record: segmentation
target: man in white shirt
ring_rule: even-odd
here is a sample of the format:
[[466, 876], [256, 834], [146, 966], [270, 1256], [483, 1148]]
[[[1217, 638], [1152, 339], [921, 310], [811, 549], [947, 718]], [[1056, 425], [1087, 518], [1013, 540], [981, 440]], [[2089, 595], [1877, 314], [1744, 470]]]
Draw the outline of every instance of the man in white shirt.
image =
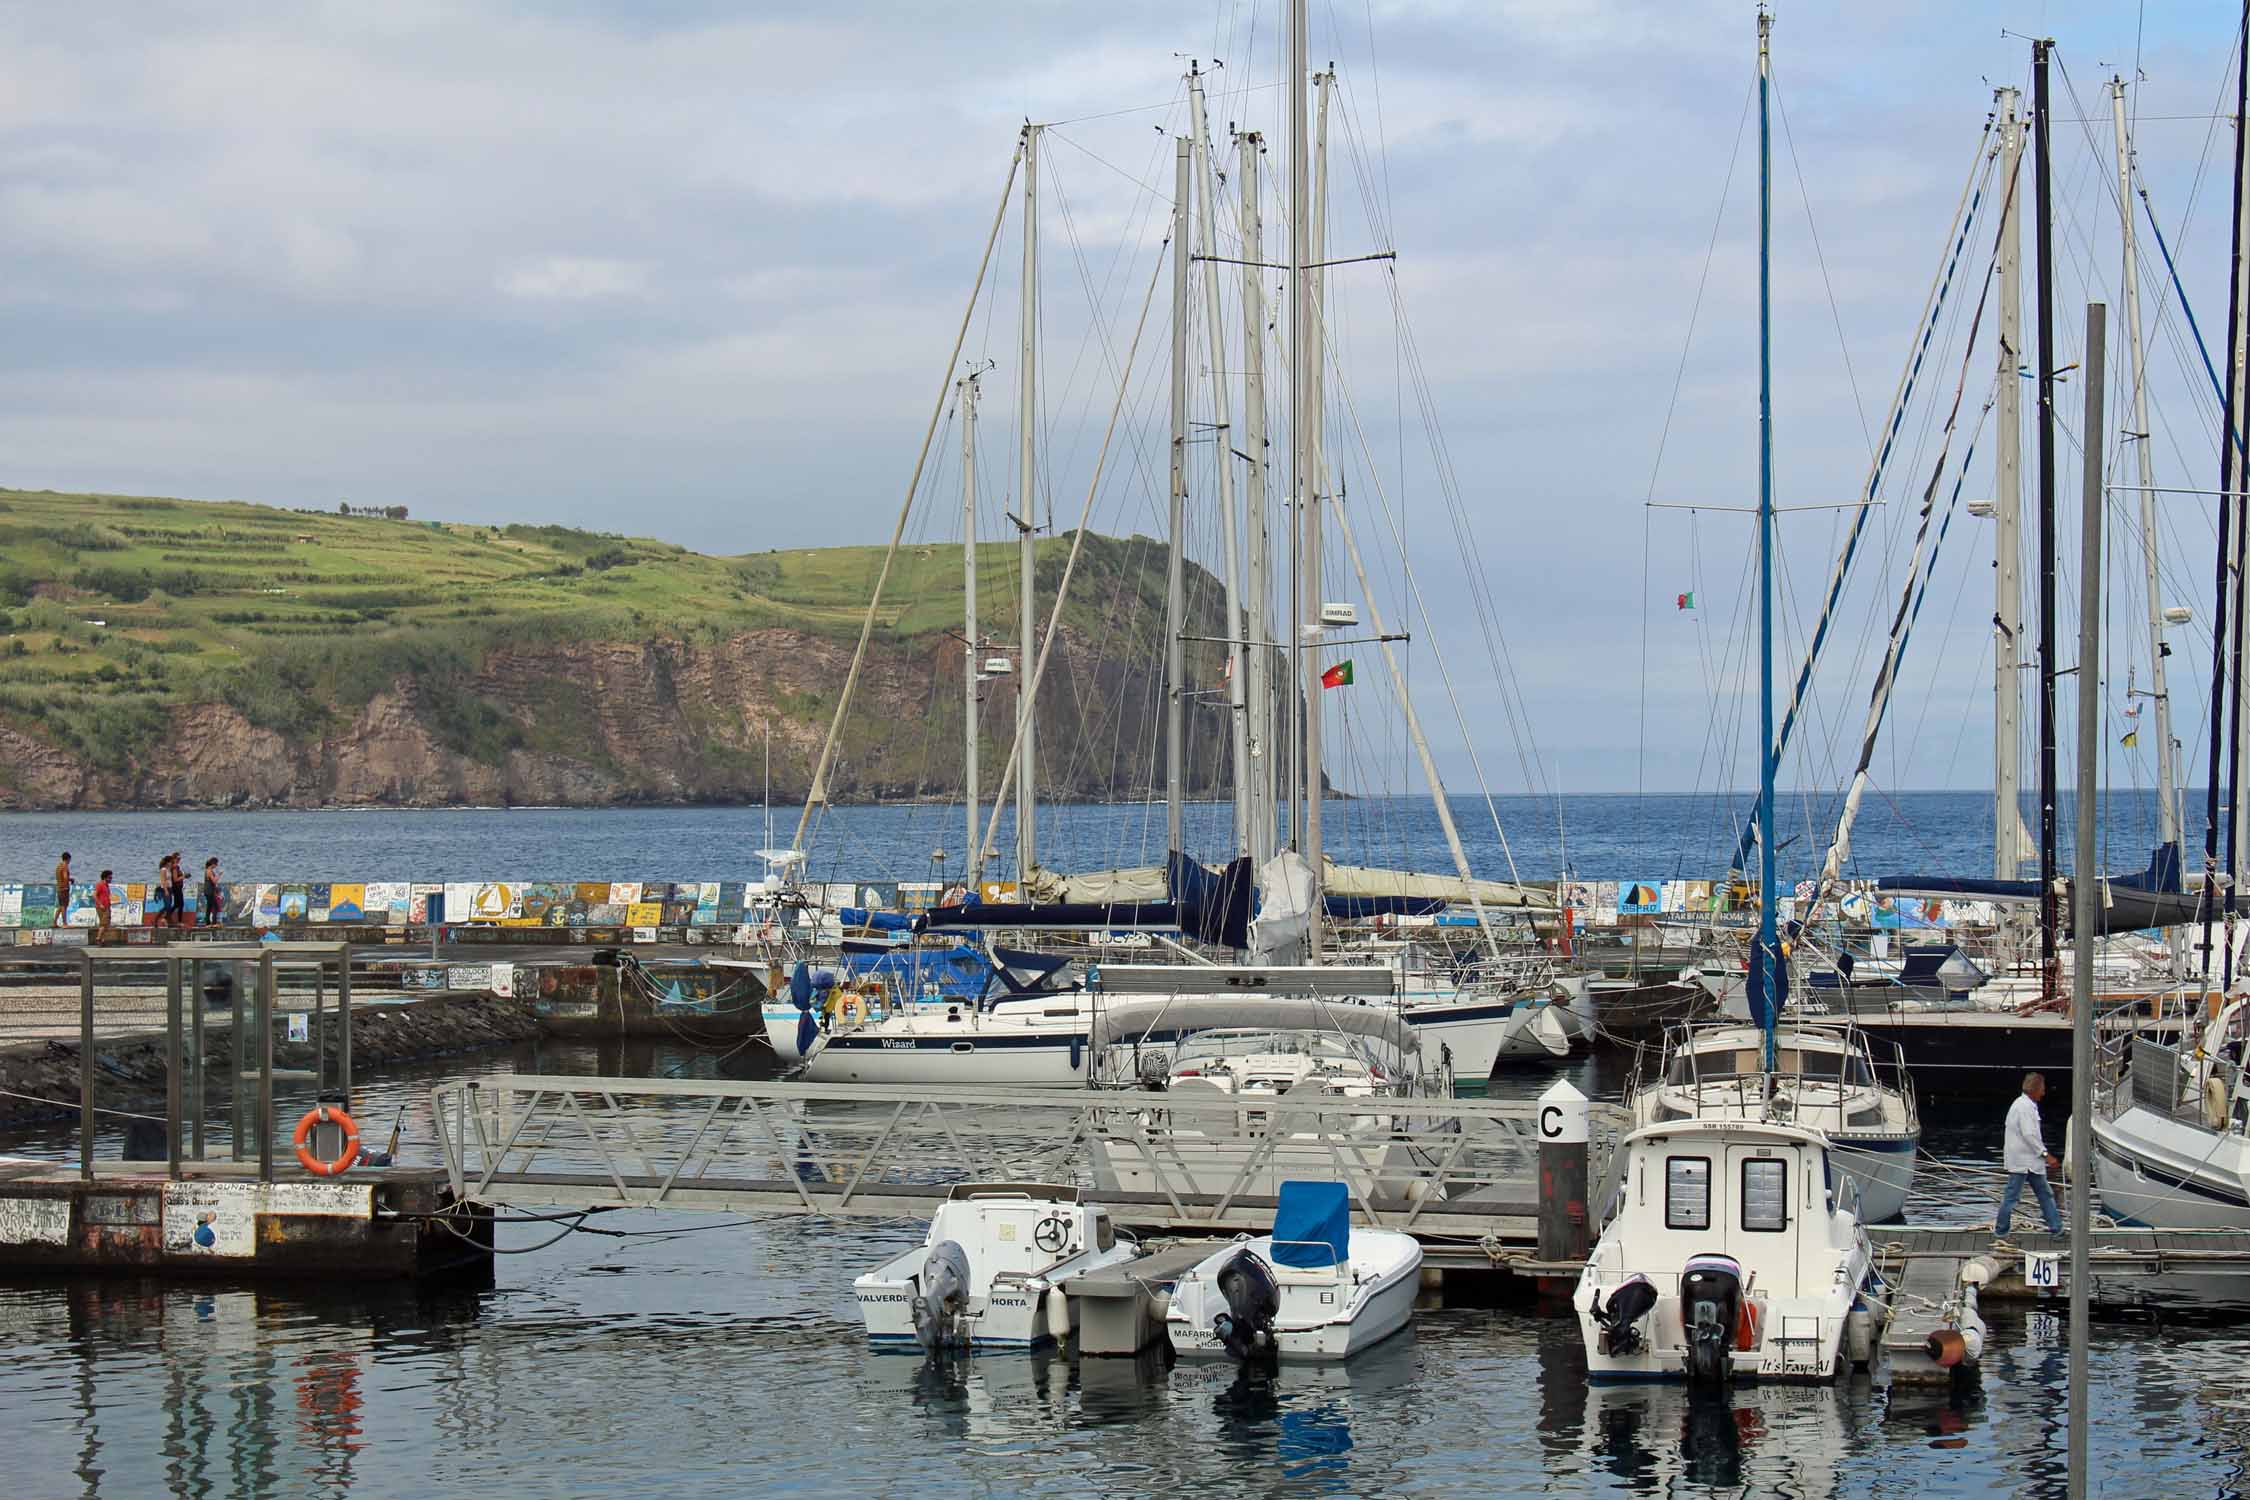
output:
[[2007, 1112], [2005, 1128], [2004, 1165], [2007, 1176], [1998, 1211], [1995, 1234], [2004, 1236], [2009, 1232], [2021, 1192], [2026, 1183], [2032, 1188], [2051, 1234], [2063, 1232], [2057, 1203], [2047, 1180], [2047, 1169], [2059, 1163], [2045, 1148], [2039, 1104], [2045, 1089], [2044, 1075], [2032, 1072], [2024, 1077], [2021, 1093]]

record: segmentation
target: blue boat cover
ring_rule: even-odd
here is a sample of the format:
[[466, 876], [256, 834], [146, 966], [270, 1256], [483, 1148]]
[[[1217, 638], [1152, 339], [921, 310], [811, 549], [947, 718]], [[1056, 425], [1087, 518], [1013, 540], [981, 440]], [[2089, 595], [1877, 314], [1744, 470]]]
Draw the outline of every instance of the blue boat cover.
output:
[[1331, 1182], [1286, 1181], [1281, 1184], [1273, 1229], [1273, 1260], [1278, 1265], [1312, 1269], [1338, 1264], [1348, 1259], [1350, 1227], [1349, 1197], [1346, 1184]]

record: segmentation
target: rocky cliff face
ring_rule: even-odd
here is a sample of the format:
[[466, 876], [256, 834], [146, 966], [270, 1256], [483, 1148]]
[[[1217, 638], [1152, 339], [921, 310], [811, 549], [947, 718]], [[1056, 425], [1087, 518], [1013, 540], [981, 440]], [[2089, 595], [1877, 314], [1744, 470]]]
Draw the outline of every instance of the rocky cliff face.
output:
[[[506, 646], [487, 655], [468, 684], [398, 676], [362, 706], [336, 712], [324, 733], [295, 739], [253, 723], [222, 701], [173, 706], [162, 743], [119, 745], [101, 758], [82, 757], [0, 717], [0, 809], [60, 808], [721, 802], [759, 798], [769, 737], [775, 800], [803, 797], [850, 663], [851, 643], [811, 632], [763, 628], [712, 638], [669, 637]], [[963, 650], [947, 637], [878, 639], [871, 648], [829, 779], [833, 801], [954, 796], [960, 787]], [[1161, 664], [1114, 654], [1112, 643], [1065, 632], [1038, 707], [1042, 795], [1087, 799], [1139, 796], [1163, 777]], [[1224, 775], [1227, 721], [1214, 660], [1189, 715], [1188, 787], [1199, 796], [1217, 790]], [[981, 756], [987, 795], [1011, 744], [1018, 700], [1012, 678], [986, 688]]]

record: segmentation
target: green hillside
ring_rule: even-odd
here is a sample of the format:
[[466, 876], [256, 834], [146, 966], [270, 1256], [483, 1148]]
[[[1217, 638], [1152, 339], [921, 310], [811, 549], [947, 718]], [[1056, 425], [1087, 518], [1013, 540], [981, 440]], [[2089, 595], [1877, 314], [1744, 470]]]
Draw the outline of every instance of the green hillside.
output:
[[[486, 764], [525, 741], [477, 675], [501, 646], [582, 641], [716, 641], [771, 628], [847, 645], [857, 634], [883, 551], [871, 546], [707, 556], [669, 543], [548, 526], [479, 526], [404, 518], [158, 498], [0, 490], [0, 720], [89, 762], [132, 753], [160, 738], [175, 707], [223, 702], [257, 726], [299, 739], [333, 731], [403, 673], [418, 683], [422, 711], [447, 745]], [[1065, 626], [1102, 641], [1105, 655], [1155, 658], [1162, 622], [1162, 549], [1154, 540], [1089, 537]], [[879, 632], [889, 647], [961, 629], [959, 547], [907, 546], [894, 567]], [[1016, 634], [1017, 548], [996, 542], [979, 550], [986, 631]], [[1041, 594], [1050, 599], [1068, 551], [1067, 536], [1040, 544]], [[1216, 619], [1215, 585], [1197, 572], [1198, 614]]]

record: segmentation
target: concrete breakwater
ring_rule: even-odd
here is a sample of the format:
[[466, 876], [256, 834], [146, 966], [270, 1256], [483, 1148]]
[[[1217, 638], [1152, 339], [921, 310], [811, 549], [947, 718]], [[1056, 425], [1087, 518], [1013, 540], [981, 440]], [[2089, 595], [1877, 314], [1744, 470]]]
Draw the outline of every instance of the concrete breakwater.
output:
[[[354, 1071], [515, 1045], [536, 1038], [540, 1026], [529, 999], [448, 993], [409, 1004], [354, 1005], [352, 1027]], [[55, 1040], [0, 1047], [0, 1129], [77, 1118], [81, 1053], [77, 1042]], [[165, 1045], [161, 1033], [96, 1041], [96, 1108], [162, 1116], [166, 1103]], [[275, 1017], [274, 1059], [279, 1068], [311, 1068], [316, 1060], [314, 1044], [286, 1040], [286, 1017]], [[234, 1037], [230, 1026], [212, 1023], [205, 1034], [208, 1076], [218, 1080], [233, 1063]], [[333, 1043], [326, 1047], [328, 1066], [335, 1067]]]

